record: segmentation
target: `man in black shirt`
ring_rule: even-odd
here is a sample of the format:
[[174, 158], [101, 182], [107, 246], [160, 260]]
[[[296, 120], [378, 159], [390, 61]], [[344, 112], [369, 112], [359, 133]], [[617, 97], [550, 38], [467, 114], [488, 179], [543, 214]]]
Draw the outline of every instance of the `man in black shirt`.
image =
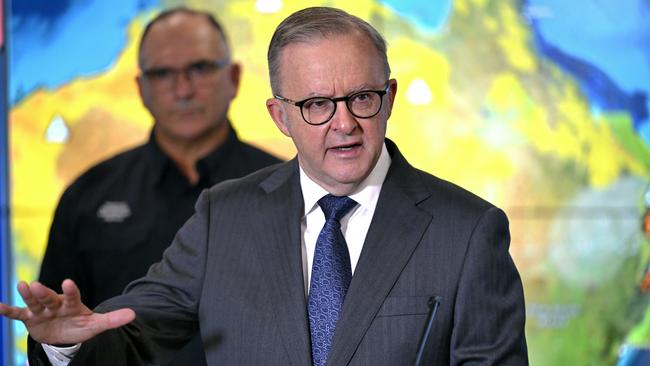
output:
[[[240, 141], [226, 117], [230, 103], [237, 93], [240, 77], [240, 65], [231, 62], [225, 35], [219, 23], [209, 14], [183, 8], [176, 8], [161, 13], [145, 28], [139, 48], [139, 64], [141, 71], [137, 81], [142, 101], [154, 118], [154, 126], [148, 142], [103, 162], [88, 170], [65, 191], [56, 210], [38, 281], [52, 288], [59, 289], [64, 279], [71, 278], [80, 286], [85, 304], [92, 308], [104, 300], [119, 294], [129, 282], [146, 274], [150, 265], [158, 261], [180, 227], [193, 214], [195, 201], [202, 190], [224, 180], [243, 176], [280, 160]], [[206, 363], [198, 334], [176, 357], [171, 365], [200, 365]]]

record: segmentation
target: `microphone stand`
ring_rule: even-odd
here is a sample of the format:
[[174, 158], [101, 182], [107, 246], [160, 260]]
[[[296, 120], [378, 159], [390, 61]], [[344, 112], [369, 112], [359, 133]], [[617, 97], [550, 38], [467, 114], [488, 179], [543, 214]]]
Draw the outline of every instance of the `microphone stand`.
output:
[[429, 311], [424, 329], [420, 338], [418, 349], [415, 361], [414, 366], [421, 366], [422, 360], [427, 342], [432, 329], [433, 320], [434, 320], [442, 299], [439, 295], [434, 297], [430, 297], [428, 301]]

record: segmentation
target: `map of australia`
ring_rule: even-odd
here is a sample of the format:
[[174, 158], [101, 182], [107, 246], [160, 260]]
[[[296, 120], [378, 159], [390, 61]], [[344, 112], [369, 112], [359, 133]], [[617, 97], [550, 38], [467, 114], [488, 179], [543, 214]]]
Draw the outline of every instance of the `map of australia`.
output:
[[[611, 5], [586, 1], [564, 2], [559, 0], [503, 1], [478, 0], [420, 1], [251, 1], [188, 1], [184, 4], [214, 12], [227, 28], [235, 59], [243, 63], [243, 85], [229, 115], [241, 138], [288, 159], [295, 153], [290, 140], [277, 132], [263, 104], [270, 95], [265, 53], [274, 27], [290, 13], [311, 4], [340, 7], [369, 21], [384, 34], [389, 44], [389, 60], [399, 90], [387, 132], [412, 164], [442, 178], [451, 180], [502, 207], [511, 219], [512, 253], [524, 281], [527, 305], [527, 335], [532, 365], [611, 364], [625, 355], [620, 351], [650, 347], [650, 320], [646, 320], [648, 298], [638, 290], [650, 257], [650, 247], [639, 222], [650, 202], [650, 120], [648, 116], [650, 86], [650, 30], [647, 25], [650, 7], [646, 1], [628, 0]], [[179, 1], [62, 1], [35, 6], [24, 1], [14, 4], [11, 25], [10, 135], [12, 230], [16, 279], [36, 279], [54, 208], [64, 188], [90, 165], [147, 139], [152, 119], [141, 105], [135, 83], [137, 46], [143, 26], [158, 11]], [[24, 351], [24, 330], [16, 327], [16, 347]]]

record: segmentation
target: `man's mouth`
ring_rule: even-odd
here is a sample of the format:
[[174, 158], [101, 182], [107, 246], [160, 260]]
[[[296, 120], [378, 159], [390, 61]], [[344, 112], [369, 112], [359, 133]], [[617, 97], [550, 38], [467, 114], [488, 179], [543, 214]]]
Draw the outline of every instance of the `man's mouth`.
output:
[[354, 144], [349, 144], [337, 146], [330, 148], [333, 149], [343, 151], [347, 151], [355, 148], [362, 145], [359, 143], [352, 143]]
[[329, 150], [334, 153], [342, 157], [346, 156], [348, 157], [352, 157], [353, 155], [357, 155], [362, 145], [361, 143], [353, 143], [349, 144], [344, 144], [336, 146], [330, 147]]

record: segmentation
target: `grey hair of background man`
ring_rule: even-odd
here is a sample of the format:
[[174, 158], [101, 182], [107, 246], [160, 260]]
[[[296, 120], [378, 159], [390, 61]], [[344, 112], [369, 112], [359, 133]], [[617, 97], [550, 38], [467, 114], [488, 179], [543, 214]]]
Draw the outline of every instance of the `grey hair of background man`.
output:
[[204, 11], [196, 10], [184, 7], [173, 7], [165, 10], [161, 12], [146, 25], [141, 37], [138, 50], [138, 64], [141, 69], [146, 65], [143, 65], [142, 52], [143, 45], [146, 37], [149, 33], [152, 27], [157, 23], [176, 14], [184, 14], [194, 16], [204, 17], [208, 22], [217, 32], [221, 37], [224, 43], [227, 53], [226, 58], [230, 59], [230, 49], [226, 34], [222, 26], [215, 16], [210, 13]]
[[[390, 75], [390, 68], [387, 57], [387, 48], [385, 40], [377, 30], [365, 21], [340, 9], [325, 7], [311, 7], [293, 13], [278, 26], [272, 37], [267, 54], [271, 87], [274, 95], [280, 94], [280, 57], [283, 48], [293, 43], [312, 43], [335, 36], [348, 35], [357, 32], [367, 37], [375, 47], [384, 66], [385, 78], [388, 79]], [[323, 55], [323, 57], [336, 57], [336, 55]]]

